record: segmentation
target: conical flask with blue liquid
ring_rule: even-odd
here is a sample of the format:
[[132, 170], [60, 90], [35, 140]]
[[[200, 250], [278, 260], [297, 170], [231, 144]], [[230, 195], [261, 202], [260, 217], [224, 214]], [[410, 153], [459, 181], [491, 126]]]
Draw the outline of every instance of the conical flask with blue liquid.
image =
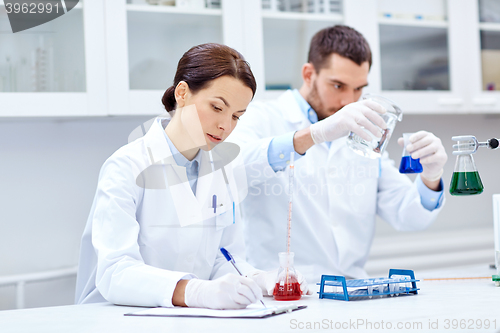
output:
[[413, 159], [406, 149], [407, 145], [411, 143], [409, 139], [410, 137], [413, 133], [404, 133], [403, 136], [404, 141], [404, 145], [401, 162], [400, 163], [399, 172], [402, 173], [421, 173], [423, 170], [423, 168], [419, 160], [420, 159]]

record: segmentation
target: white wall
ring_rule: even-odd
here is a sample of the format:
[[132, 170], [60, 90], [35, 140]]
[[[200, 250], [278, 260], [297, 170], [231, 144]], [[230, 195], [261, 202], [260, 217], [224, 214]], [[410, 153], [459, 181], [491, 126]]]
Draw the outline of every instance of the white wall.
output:
[[[126, 143], [130, 131], [150, 117], [109, 118], [45, 119], [0, 120], [0, 199], [2, 211], [0, 226], [0, 276], [36, 272], [73, 266], [77, 264], [80, 239], [94, 195], [99, 170], [103, 162], [118, 148]], [[26, 303], [27, 307], [58, 303], [69, 304], [73, 302], [74, 279], [61, 279], [60, 294], [57, 288], [52, 288], [55, 282], [38, 283], [40, 288], [46, 289], [46, 300], [32, 299], [33, 288], [28, 284]], [[14, 307], [14, 287], [0, 287], [0, 310]]]
[[[77, 265], [80, 239], [94, 195], [99, 170], [104, 160], [127, 141], [128, 133], [150, 117], [107, 117], [102, 118], [54, 119], [0, 119], [0, 199], [2, 212], [0, 226], [0, 276], [27, 273], [69, 267]], [[455, 159], [451, 154], [451, 135], [473, 134], [482, 140], [496, 136], [500, 138], [500, 115], [404, 116], [403, 122], [397, 125], [395, 136], [390, 142], [388, 150], [398, 167], [401, 151], [394, 138], [401, 133], [427, 129], [441, 137], [450, 157], [445, 169], [444, 179], [447, 202], [437, 221], [427, 231], [409, 234], [398, 233], [382, 222], [378, 223], [374, 249], [375, 255], [366, 267], [373, 273], [377, 273], [393, 263], [387, 261], [391, 254], [411, 255], [414, 248], [428, 248], [432, 251], [440, 241], [440, 237], [459, 233], [474, 234], [478, 241], [489, 237], [488, 231], [492, 226], [492, 211], [491, 194], [500, 192], [500, 178], [497, 171], [500, 164], [500, 151], [480, 150], [474, 157], [485, 187], [483, 195], [469, 197], [451, 197], [448, 190]], [[28, 285], [26, 305], [31, 307], [73, 303], [74, 277], [55, 281]], [[0, 287], [0, 309], [14, 308], [15, 295], [13, 287]], [[392, 240], [396, 243], [393, 252], [381, 246]], [[492, 239], [479, 250], [488, 253], [490, 246], [493, 257]], [[478, 257], [463, 259], [455, 254], [453, 264]], [[475, 245], [470, 245], [466, 250], [473, 251]]]

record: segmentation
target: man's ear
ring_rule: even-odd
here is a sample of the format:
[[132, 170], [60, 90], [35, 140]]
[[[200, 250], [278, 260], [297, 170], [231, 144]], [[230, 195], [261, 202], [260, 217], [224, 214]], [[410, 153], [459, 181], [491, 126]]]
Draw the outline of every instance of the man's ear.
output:
[[302, 68], [302, 76], [304, 83], [308, 86], [310, 86], [313, 80], [313, 77], [316, 73], [313, 64], [309, 63], [305, 63]]
[[174, 92], [175, 100], [176, 98], [177, 107], [181, 108], [185, 106], [186, 104], [187, 96], [189, 92], [189, 88], [188, 84], [184, 81], [180, 81], [176, 87]]

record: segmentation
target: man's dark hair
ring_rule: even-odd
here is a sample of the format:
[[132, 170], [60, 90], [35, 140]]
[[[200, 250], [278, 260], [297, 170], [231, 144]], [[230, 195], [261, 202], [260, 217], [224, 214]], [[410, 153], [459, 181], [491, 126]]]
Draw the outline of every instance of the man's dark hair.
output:
[[372, 57], [370, 48], [368, 43], [362, 35], [357, 31], [347, 26], [340, 25], [336, 25], [321, 30], [315, 34], [311, 40], [308, 58], [308, 62], [313, 65], [317, 73], [323, 68], [327, 67], [330, 56], [334, 53], [351, 60], [360, 66], [364, 62], [368, 62], [370, 68], [372, 63]]

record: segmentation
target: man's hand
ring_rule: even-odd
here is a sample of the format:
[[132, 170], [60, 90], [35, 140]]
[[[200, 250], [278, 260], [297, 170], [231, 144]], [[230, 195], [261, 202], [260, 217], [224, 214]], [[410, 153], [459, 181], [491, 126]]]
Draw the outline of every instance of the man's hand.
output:
[[[441, 140], [432, 133], [424, 131], [420, 131], [409, 137], [410, 144], [407, 145], [406, 149], [413, 159], [420, 159], [423, 169], [421, 176], [422, 180], [426, 186], [433, 190], [438, 190], [439, 188], [440, 180], [443, 173], [443, 168], [448, 158]], [[404, 143], [403, 138], [399, 138], [398, 142], [402, 147]]]

